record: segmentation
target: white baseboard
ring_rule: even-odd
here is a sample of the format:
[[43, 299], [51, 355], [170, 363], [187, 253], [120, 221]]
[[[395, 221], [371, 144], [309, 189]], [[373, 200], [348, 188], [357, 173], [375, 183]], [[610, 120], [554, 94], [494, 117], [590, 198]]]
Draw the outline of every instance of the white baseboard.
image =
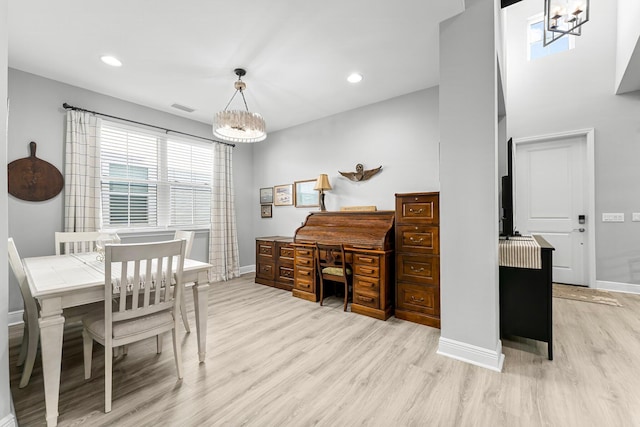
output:
[[495, 351], [462, 342], [440, 337], [439, 342], [439, 346], [437, 354], [445, 356], [468, 363], [499, 372], [501, 372], [504, 361], [504, 355], [502, 351], [501, 341], [499, 341]]
[[[8, 315], [8, 326], [18, 325], [23, 323], [23, 316], [24, 310], [16, 310], [18, 311], [9, 312]], [[0, 427], [3, 425], [1, 424], [0, 423]]]
[[253, 265], [251, 265], [240, 267], [240, 274], [244, 274], [254, 272], [256, 271], [256, 267], [255, 264]]
[[602, 281], [596, 281], [596, 289], [603, 290], [628, 293], [635, 294], [640, 294], [640, 284], [635, 284], [618, 282]]
[[11, 413], [4, 417], [5, 418], [0, 419], [0, 427], [17, 427], [17, 423], [14, 414]]

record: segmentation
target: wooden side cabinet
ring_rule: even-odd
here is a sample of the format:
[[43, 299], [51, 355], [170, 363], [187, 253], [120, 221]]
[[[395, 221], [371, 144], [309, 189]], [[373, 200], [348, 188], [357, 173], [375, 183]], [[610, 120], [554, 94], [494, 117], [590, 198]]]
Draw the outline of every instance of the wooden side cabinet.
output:
[[291, 244], [293, 239], [291, 237], [277, 236], [261, 237], [256, 239], [256, 275], [255, 282], [261, 284], [288, 290], [293, 289], [294, 273], [294, 253]]
[[396, 194], [395, 237], [396, 281], [396, 301], [395, 314], [397, 318], [440, 328], [440, 275], [439, 232], [439, 192], [415, 193]]

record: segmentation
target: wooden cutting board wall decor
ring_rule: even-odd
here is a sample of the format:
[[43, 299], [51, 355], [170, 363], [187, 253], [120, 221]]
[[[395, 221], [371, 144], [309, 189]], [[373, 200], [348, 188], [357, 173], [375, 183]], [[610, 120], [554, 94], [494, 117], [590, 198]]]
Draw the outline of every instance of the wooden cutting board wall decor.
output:
[[29, 145], [30, 147], [30, 156], [25, 158], [14, 160], [8, 164], [8, 192], [12, 195], [20, 199], [28, 201], [42, 201], [50, 199], [54, 197], [61, 192], [64, 184], [62, 174], [56, 167], [48, 162], [36, 157], [36, 143], [32, 141]]

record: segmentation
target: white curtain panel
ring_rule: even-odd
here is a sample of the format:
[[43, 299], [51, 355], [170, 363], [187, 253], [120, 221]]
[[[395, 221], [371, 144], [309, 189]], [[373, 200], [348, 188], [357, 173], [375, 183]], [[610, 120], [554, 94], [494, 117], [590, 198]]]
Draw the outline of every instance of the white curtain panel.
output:
[[96, 231], [101, 228], [100, 175], [100, 157], [99, 134], [100, 119], [88, 113], [76, 111], [67, 111], [65, 150], [65, 232], [77, 232]]
[[232, 147], [224, 144], [214, 144], [213, 183], [211, 205], [211, 226], [209, 250], [209, 263], [213, 265], [210, 281], [218, 281], [229, 280], [239, 276], [239, 252], [238, 248], [232, 172]]

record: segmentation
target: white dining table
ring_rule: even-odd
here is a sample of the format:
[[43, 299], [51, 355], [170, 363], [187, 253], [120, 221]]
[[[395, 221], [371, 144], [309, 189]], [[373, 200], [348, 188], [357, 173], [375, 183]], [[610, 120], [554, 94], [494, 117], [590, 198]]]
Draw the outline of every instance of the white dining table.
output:
[[[46, 419], [48, 427], [57, 426], [64, 323], [63, 309], [97, 302], [104, 301], [104, 262], [98, 260], [96, 253], [84, 253], [24, 258], [23, 262], [32, 294], [38, 301], [40, 306], [39, 320], [45, 397]], [[185, 258], [183, 274], [183, 282], [186, 287], [192, 287], [195, 309], [199, 361], [204, 364], [206, 349], [209, 273], [211, 264]]]

